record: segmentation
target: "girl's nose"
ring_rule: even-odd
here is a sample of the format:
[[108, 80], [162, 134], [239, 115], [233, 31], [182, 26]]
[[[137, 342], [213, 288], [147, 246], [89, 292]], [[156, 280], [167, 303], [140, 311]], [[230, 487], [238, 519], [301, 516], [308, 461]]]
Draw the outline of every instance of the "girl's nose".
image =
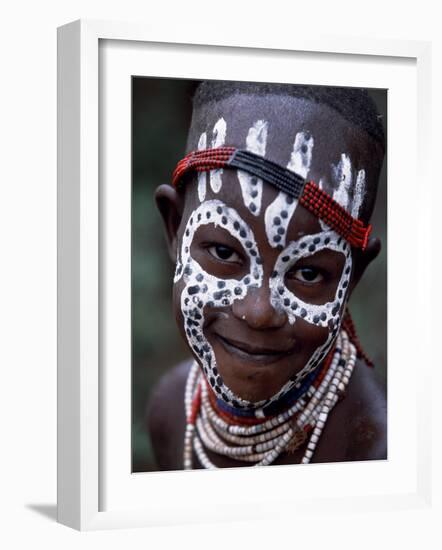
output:
[[247, 294], [243, 299], [237, 300], [233, 303], [232, 311], [236, 318], [244, 320], [251, 328], [258, 330], [273, 329], [282, 327], [287, 321], [286, 314], [282, 311], [277, 311], [270, 302], [270, 290], [267, 284], [257, 288], [249, 288]]

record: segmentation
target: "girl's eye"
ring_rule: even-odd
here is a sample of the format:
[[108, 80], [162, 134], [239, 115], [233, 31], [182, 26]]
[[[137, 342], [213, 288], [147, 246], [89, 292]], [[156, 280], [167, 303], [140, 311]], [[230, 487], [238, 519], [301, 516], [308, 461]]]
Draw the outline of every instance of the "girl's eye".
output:
[[222, 261], [226, 262], [235, 263], [240, 263], [241, 259], [239, 255], [231, 248], [227, 246], [218, 244], [217, 245], [213, 245], [208, 248], [209, 253], [215, 258]]
[[299, 268], [293, 271], [291, 278], [296, 279], [299, 281], [307, 283], [317, 283], [321, 282], [324, 278], [318, 269], [307, 267]]

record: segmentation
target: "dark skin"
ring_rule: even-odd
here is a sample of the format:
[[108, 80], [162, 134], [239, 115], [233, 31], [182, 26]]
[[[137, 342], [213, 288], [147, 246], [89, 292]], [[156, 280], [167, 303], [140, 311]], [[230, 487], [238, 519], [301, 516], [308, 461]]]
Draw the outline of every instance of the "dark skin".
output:
[[[387, 459], [386, 444], [387, 427], [386, 422], [386, 406], [385, 393], [377, 380], [373, 369], [358, 360], [344, 399], [336, 405], [329, 417], [311, 462], [317, 463], [374, 460]], [[160, 470], [179, 470], [183, 468], [183, 450], [185, 425], [184, 406], [184, 391], [186, 379], [191, 363], [188, 361], [177, 366], [164, 376], [152, 394], [148, 411], [148, 426], [158, 466]], [[240, 467], [246, 464], [207, 451], [210, 460], [219, 467]], [[304, 448], [292, 453], [283, 453], [273, 464], [298, 464], [303, 456]], [[194, 454], [193, 459], [194, 468], [202, 468]]]
[[[224, 170], [222, 190], [215, 196], [209, 189], [207, 200], [215, 198], [234, 208], [253, 231], [263, 262], [264, 279], [261, 287], [251, 289], [244, 299], [235, 301], [231, 307], [204, 310], [204, 333], [214, 350], [219, 371], [228, 387], [241, 398], [254, 402], [271, 397], [306, 364], [311, 355], [327, 338], [328, 330], [308, 323], [301, 319], [290, 325], [285, 313], [274, 308], [270, 302], [268, 280], [280, 251], [270, 246], [265, 231], [264, 218], [265, 208], [276, 198], [277, 190], [264, 184], [262, 210], [259, 216], [253, 216], [244, 206], [234, 170]], [[285, 148], [289, 151], [296, 131], [307, 126], [315, 137], [323, 127], [334, 128], [327, 147], [320, 141], [314, 156], [309, 176], [318, 182], [321, 177], [326, 187], [333, 185], [325, 167], [336, 161], [341, 151], [349, 151], [361, 166], [369, 167], [374, 146], [367, 137], [326, 108], [291, 98], [263, 98], [246, 101], [241, 96], [241, 110], [237, 112], [238, 98], [223, 100], [219, 108], [232, 131], [229, 137], [229, 144], [240, 146], [251, 120], [262, 118], [280, 120], [280, 110], [292, 115], [290, 128], [278, 128], [278, 142], [274, 148], [269, 139], [266, 156], [285, 165], [281, 152], [282, 142], [288, 144]], [[311, 462], [329, 462], [386, 458], [386, 404], [384, 392], [376, 381], [373, 370], [358, 362], [344, 398], [334, 409], [328, 420]], [[190, 361], [177, 367], [168, 373], [153, 392], [148, 412], [148, 425], [159, 469], [170, 470], [182, 468], [185, 423], [184, 412], [184, 389]], [[331, 250], [324, 250], [300, 261], [287, 273], [285, 283], [289, 289], [306, 302], [313, 304], [323, 304], [332, 298], [340, 278], [344, 261], [342, 255]], [[191, 255], [205, 271], [219, 278], [240, 279], [248, 270], [247, 258], [240, 244], [227, 232], [211, 224], [198, 228], [191, 246]], [[185, 193], [178, 193], [168, 185], [159, 187], [156, 195], [157, 203], [164, 220], [171, 258], [175, 261], [187, 219], [199, 204], [195, 180], [187, 182]], [[299, 205], [288, 227], [287, 243], [321, 231], [318, 220]], [[379, 252], [380, 242], [372, 238], [365, 252], [355, 251], [349, 295], [353, 290], [366, 268]], [[185, 338], [180, 302], [184, 282], [180, 279], [174, 288], [174, 305], [178, 325]], [[208, 452], [209, 459], [219, 467], [234, 467], [246, 464]], [[292, 453], [283, 453], [274, 464], [299, 463], [305, 450], [300, 449]], [[209, 113], [204, 113], [191, 124], [198, 127], [212, 127], [212, 120], [207, 120]], [[368, 184], [377, 175], [367, 170]], [[192, 142], [197, 130], [190, 133], [190, 149]], [[194, 467], [200, 467], [195, 456]]]

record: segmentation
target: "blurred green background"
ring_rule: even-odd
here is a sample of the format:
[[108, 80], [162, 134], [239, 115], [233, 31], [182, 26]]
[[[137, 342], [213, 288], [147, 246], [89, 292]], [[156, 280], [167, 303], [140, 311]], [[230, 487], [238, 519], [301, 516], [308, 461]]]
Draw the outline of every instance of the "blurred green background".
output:
[[[160, 217], [153, 199], [154, 190], [160, 184], [170, 182], [174, 167], [184, 154], [187, 129], [191, 114], [191, 98], [198, 81], [188, 80], [133, 77], [132, 82], [132, 333], [132, 469], [135, 473], [156, 470], [145, 422], [145, 411], [151, 390], [164, 372], [189, 355], [176, 327], [171, 306], [173, 266], [168, 256]], [[351, 298], [350, 307], [363, 347], [374, 362], [379, 376], [385, 383], [386, 377], [387, 339], [386, 222], [387, 204], [386, 167], [384, 163], [373, 221], [373, 234], [381, 238], [383, 247], [379, 258], [371, 265]], [[385, 123], [387, 106], [387, 91], [373, 89], [372, 94]]]

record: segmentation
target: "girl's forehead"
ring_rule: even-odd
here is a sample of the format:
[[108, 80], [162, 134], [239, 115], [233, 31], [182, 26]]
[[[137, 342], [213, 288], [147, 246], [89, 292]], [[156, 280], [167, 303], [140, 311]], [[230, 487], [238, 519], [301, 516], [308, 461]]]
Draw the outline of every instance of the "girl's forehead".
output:
[[[321, 182], [323, 189], [331, 195], [335, 189], [337, 176], [343, 170], [343, 158], [354, 174], [364, 169], [367, 188], [375, 186], [377, 174], [376, 162], [377, 154], [372, 141], [366, 133], [349, 122], [332, 108], [306, 99], [276, 95], [257, 96], [248, 94], [237, 94], [215, 102], [210, 102], [199, 107], [193, 114], [187, 147], [188, 153], [192, 150], [215, 148], [223, 145], [251, 151], [284, 167], [289, 167], [294, 171], [292, 160], [300, 136], [311, 149], [308, 168], [308, 178], [316, 183]], [[304, 178], [307, 174], [300, 173]]]
[[[209, 190], [206, 199], [210, 201], [214, 199], [223, 203], [229, 208], [234, 210], [250, 228], [253, 232], [257, 243], [261, 248], [265, 246], [270, 248], [266, 227], [266, 213], [267, 209], [275, 200], [278, 196], [279, 192], [276, 188], [264, 182], [262, 188], [262, 193], [261, 208], [259, 214], [253, 214], [245, 203], [238, 177], [238, 170], [224, 170], [221, 176], [222, 182], [222, 186], [218, 193], [214, 193]], [[317, 217], [312, 214], [298, 204], [293, 214], [288, 221], [286, 239], [286, 243], [297, 240], [306, 235], [318, 233], [322, 230]], [[193, 186], [191, 193], [192, 199], [192, 208], [189, 212], [189, 216], [199, 207], [201, 203], [198, 199], [197, 187], [197, 182], [189, 184]], [[284, 211], [282, 206], [282, 212], [284, 216]], [[278, 253], [279, 249], [274, 250]]]
[[315, 155], [311, 168], [316, 172], [326, 172], [330, 163], [336, 160], [344, 150], [356, 159], [360, 145], [361, 132], [335, 111], [327, 106], [306, 99], [276, 95], [257, 96], [246, 94], [237, 94], [221, 100], [201, 106], [193, 116], [188, 145], [188, 151], [197, 149], [201, 134], [206, 133], [207, 148], [216, 143], [216, 125], [221, 118], [224, 122], [224, 143], [244, 150], [250, 130], [260, 120], [266, 125], [266, 136], [265, 157], [285, 167], [292, 151], [297, 132], [309, 132], [315, 141]]
[[[374, 185], [377, 174], [373, 161], [371, 138], [362, 130], [357, 128], [330, 107], [306, 99], [277, 95], [260, 96], [241, 93], [199, 106], [194, 112], [188, 142], [188, 151], [202, 150], [232, 147], [264, 158], [296, 174], [304, 180], [313, 180], [321, 190], [327, 193], [353, 217], [358, 218], [368, 190]], [[227, 167], [198, 174], [194, 186], [199, 190], [193, 206], [193, 210], [206, 200], [218, 199], [237, 212], [256, 234], [258, 239], [269, 242], [272, 248], [278, 249], [303, 236], [320, 232], [321, 228], [318, 220], [289, 197], [253, 174]]]

